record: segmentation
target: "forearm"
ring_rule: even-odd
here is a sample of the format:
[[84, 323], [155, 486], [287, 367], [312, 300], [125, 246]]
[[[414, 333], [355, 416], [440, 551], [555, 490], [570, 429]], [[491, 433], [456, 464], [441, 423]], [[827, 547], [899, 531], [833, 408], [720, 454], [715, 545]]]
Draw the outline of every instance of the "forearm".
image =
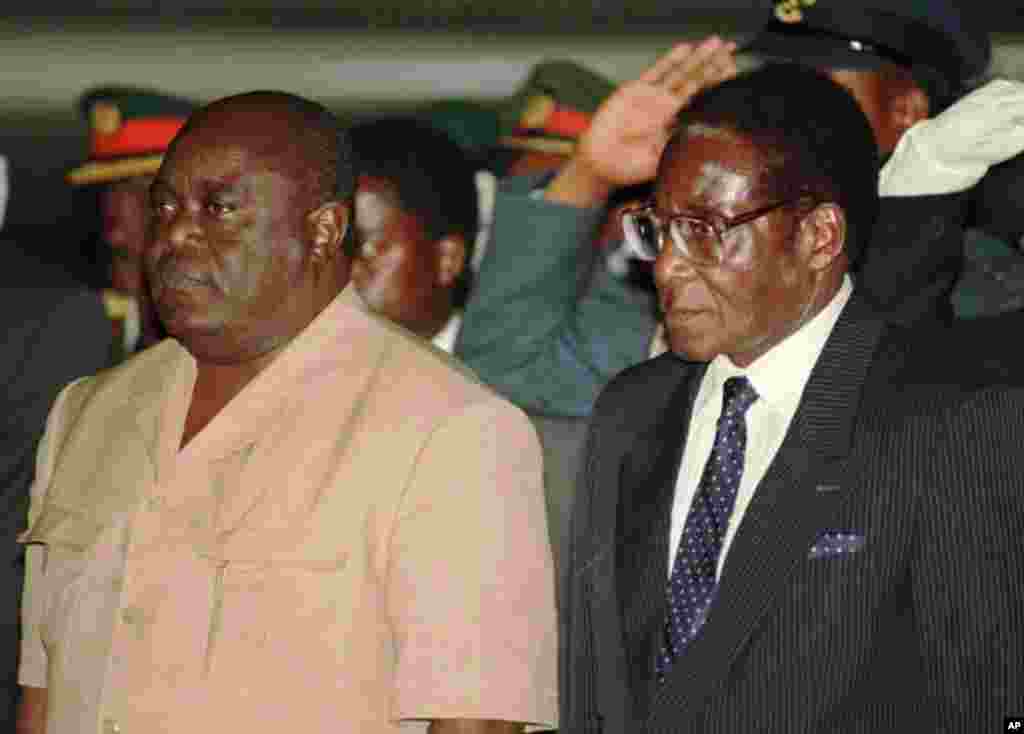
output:
[[505, 339], [462, 358], [492, 387], [522, 408], [547, 415], [581, 417], [589, 415], [596, 397], [614, 374], [645, 359], [656, 324], [655, 302], [651, 294], [619, 281], [600, 265], [589, 290], [559, 321], [544, 329], [530, 330], [530, 321], [510, 320], [505, 327]]
[[605, 205], [615, 185], [606, 180], [588, 166], [584, 160], [577, 156], [571, 159], [559, 172], [545, 190], [545, 198], [550, 202], [583, 208], [598, 208]]
[[475, 280], [474, 291], [466, 305], [456, 355], [486, 380], [492, 375], [518, 369], [570, 319], [579, 297], [579, 284], [594, 255], [590, 246], [600, 215], [599, 210], [581, 209], [531, 198], [527, 181], [520, 179], [503, 182], [496, 198], [492, 237]]
[[432, 721], [428, 729], [428, 734], [520, 734], [525, 729], [521, 723], [492, 720], [464, 719], [445, 719]]
[[48, 689], [22, 686], [16, 728], [16, 734], [45, 734], [48, 696]]
[[879, 193], [883, 196], [914, 196], [952, 193], [969, 189], [983, 177], [990, 167], [1014, 157], [1024, 149], [1024, 125], [1020, 124], [1024, 116], [1024, 82], [996, 79], [966, 95], [936, 117], [918, 122], [905, 132], [889, 160], [881, 171]]

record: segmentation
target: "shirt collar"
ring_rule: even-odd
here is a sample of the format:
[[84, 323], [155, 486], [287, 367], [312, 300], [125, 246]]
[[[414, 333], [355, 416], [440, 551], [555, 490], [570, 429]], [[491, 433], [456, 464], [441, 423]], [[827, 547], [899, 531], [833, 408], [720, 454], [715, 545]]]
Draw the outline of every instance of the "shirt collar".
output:
[[[374, 363], [377, 349], [373, 347], [372, 336], [377, 329], [372, 318], [362, 307], [354, 286], [350, 283], [290, 342], [270, 364], [244, 387], [186, 447], [188, 451], [222, 452], [226, 447], [249, 441], [265, 432], [267, 424], [293, 401], [311, 393], [320, 379], [341, 370], [352, 376], [359, 374], [362, 368]], [[184, 395], [190, 395], [197, 371], [195, 358], [178, 343], [183, 359], [182, 368], [186, 370]]]
[[823, 349], [842, 311], [852, 295], [853, 285], [851, 278], [846, 274], [840, 287], [829, 303], [817, 314], [796, 331], [744, 369], [735, 365], [727, 355], [718, 355], [709, 365], [708, 376], [716, 388], [722, 385], [728, 377], [745, 375], [757, 391], [760, 399], [769, 404], [781, 405], [798, 400]]
[[431, 340], [434, 345], [449, 354], [453, 353], [456, 340], [460, 330], [462, 317], [460, 311], [455, 311], [440, 331]]

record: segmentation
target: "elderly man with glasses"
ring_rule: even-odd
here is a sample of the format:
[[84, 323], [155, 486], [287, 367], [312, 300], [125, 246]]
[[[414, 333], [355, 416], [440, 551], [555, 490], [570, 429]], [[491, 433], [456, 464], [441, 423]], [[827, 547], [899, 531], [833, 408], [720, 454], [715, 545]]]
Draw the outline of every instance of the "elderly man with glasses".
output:
[[[696, 43], [682, 43], [667, 52], [636, 79], [623, 83], [598, 109], [567, 163], [554, 177], [522, 199], [514, 227], [507, 223], [499, 200], [489, 253], [481, 264], [478, 280], [480, 294], [466, 309], [456, 355], [512, 401], [534, 412], [586, 418], [599, 391], [615, 373], [668, 346], [656, 334], [657, 308], [646, 289], [630, 288], [599, 264], [587, 288], [578, 290], [576, 278], [606, 208], [614, 207], [629, 188], [651, 181], [673, 117], [696, 92], [735, 74], [740, 55], [735, 43], [714, 36]], [[859, 286], [891, 319], [905, 323], [952, 316], [949, 296], [963, 262], [963, 192], [991, 167], [1024, 149], [1024, 85], [999, 79], [970, 94], [936, 116], [937, 106], [928, 108], [933, 117], [904, 120], [902, 141], [885, 164], [878, 182], [881, 198], [877, 232], [856, 272]], [[908, 8], [885, 7], [882, 15], [899, 30], [908, 21]], [[949, 28], [937, 35], [955, 46], [960, 35]], [[533, 263], [533, 279], [523, 278], [524, 262]], [[849, 75], [838, 74], [837, 83], [849, 82]]]
[[993, 730], [1020, 705], [1024, 681], [1018, 653], [1024, 643], [1021, 535], [1024, 531], [1024, 504], [1018, 482], [1024, 467], [1024, 389], [972, 365], [977, 356], [949, 354], [946, 325], [897, 326], [881, 317], [849, 274], [871, 236], [878, 207], [878, 157], [868, 120], [841, 86], [814, 71], [782, 64], [743, 75], [698, 94], [681, 113], [659, 163], [652, 201], [623, 215], [627, 239], [640, 255], [654, 259], [654, 275], [671, 351], [618, 374], [601, 394], [594, 409], [572, 523], [571, 553], [561, 595], [561, 728], [571, 732], [876, 732]]

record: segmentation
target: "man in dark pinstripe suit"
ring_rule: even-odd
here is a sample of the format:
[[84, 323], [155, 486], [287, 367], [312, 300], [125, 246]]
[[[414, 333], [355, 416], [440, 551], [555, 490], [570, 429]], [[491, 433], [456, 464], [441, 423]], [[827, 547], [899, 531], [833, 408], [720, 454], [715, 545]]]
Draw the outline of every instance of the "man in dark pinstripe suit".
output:
[[1004, 716], [1024, 711], [1024, 392], [1011, 372], [985, 371], [976, 353], [961, 358], [938, 325], [909, 330], [885, 324], [870, 308], [848, 274], [871, 230], [877, 206], [877, 157], [869, 123], [844, 90], [812, 71], [771, 65], [703, 92], [681, 113], [677, 129], [662, 156], [653, 201], [623, 218], [629, 242], [639, 254], [655, 261], [655, 275], [672, 352], [620, 373], [602, 393], [593, 416], [573, 520], [571, 556], [562, 580], [562, 732], [812, 733], [839, 732], [997, 732]]

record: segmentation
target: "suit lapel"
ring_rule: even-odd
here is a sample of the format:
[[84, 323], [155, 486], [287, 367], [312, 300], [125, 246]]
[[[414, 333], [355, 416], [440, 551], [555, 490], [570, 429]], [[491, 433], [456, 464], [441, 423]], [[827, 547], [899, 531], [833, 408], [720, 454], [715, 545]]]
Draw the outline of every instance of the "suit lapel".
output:
[[841, 316], [812, 373], [786, 437], [748, 507], [723, 566], [718, 595], [703, 631], [676, 663], [666, 684], [653, 688], [650, 724], [655, 731], [670, 723], [674, 728], [699, 711], [705, 698], [724, 682], [731, 666], [785, 584], [791, 571], [806, 555], [818, 530], [825, 527], [851, 489], [852, 477], [847, 462], [862, 387], [883, 327], [859, 299], [853, 298]]
[[616, 572], [623, 638], [626, 648], [631, 687], [634, 692], [646, 691], [653, 669], [654, 655], [660, 642], [660, 621], [665, 615], [665, 590], [668, 572], [668, 541], [675, 484], [695, 397], [706, 366], [690, 367], [680, 381], [661, 416], [636, 438], [622, 465], [619, 484], [616, 554]]

